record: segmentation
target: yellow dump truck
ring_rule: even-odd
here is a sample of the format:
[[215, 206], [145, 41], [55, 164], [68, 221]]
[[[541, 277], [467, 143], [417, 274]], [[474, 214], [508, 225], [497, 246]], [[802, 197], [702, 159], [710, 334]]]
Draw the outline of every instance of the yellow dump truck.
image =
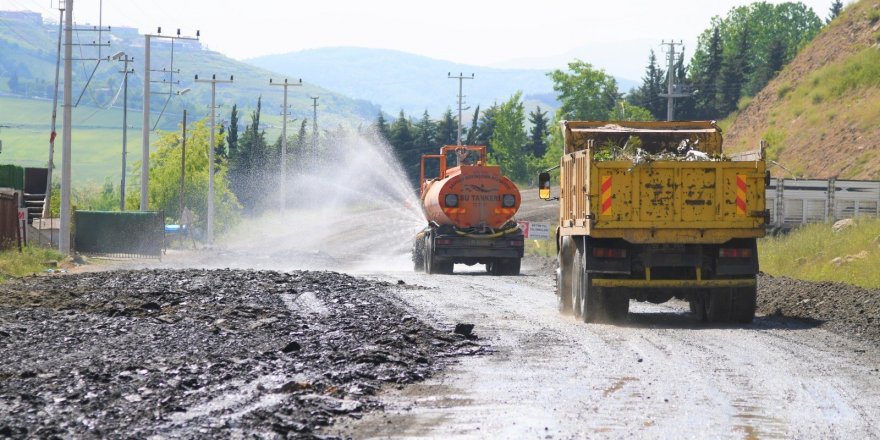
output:
[[768, 213], [765, 209], [765, 188], [767, 180], [763, 149], [730, 158], [722, 154], [722, 133], [714, 122], [563, 121], [564, 152], [560, 162], [559, 193], [555, 198], [550, 191], [551, 169], [539, 174], [539, 196], [546, 200], [559, 200], [557, 292], [559, 309], [587, 322], [623, 320], [628, 314], [630, 299], [660, 303], [675, 297], [689, 301], [691, 310], [699, 319], [714, 322], [750, 322], [755, 314], [758, 265], [756, 238], [764, 236]]

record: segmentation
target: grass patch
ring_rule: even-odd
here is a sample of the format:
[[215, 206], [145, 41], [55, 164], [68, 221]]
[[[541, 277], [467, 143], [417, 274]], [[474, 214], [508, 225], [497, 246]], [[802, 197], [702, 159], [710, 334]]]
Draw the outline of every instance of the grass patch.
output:
[[63, 257], [57, 250], [46, 248], [29, 246], [23, 248], [23, 252], [19, 253], [17, 249], [4, 251], [0, 252], [0, 281], [5, 281], [11, 278], [23, 276], [41, 272], [50, 266], [45, 264], [50, 261], [60, 261]]
[[777, 91], [777, 98], [780, 100], [784, 99], [792, 90], [792, 86], [791, 85], [786, 83], [786, 84], [782, 85]]
[[750, 96], [743, 96], [745, 97], [741, 97], [737, 104], [737, 110], [742, 111], [747, 108], [752, 101], [753, 101], [754, 97]]
[[[843, 282], [867, 288], [880, 288], [880, 271], [875, 270], [880, 264], [880, 219], [858, 218], [854, 227], [835, 233], [829, 224], [814, 224], [803, 227], [787, 235], [762, 239], [758, 242], [761, 265], [761, 270], [775, 276], [783, 276], [812, 281], [828, 281]], [[847, 262], [832, 262], [835, 258], [848, 259], [852, 260]]]
[[544, 257], [555, 257], [557, 252], [555, 242], [552, 240], [527, 240], [525, 242], [525, 246], [524, 251], [526, 255], [534, 255]]
[[879, 10], [875, 8], [870, 10], [867, 14], [867, 18], [872, 24], [880, 20], [880, 10]]

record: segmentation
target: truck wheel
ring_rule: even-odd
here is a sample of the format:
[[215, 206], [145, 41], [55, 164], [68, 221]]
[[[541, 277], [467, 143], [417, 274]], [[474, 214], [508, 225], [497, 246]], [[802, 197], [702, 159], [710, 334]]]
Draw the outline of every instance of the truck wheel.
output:
[[604, 318], [609, 322], [620, 322], [627, 319], [630, 299], [628, 289], [618, 288], [614, 289], [602, 288], [603, 292]]
[[488, 269], [490, 274], [494, 276], [498, 276], [503, 275], [503, 260], [499, 259], [493, 259], [493, 261], [489, 264]]
[[703, 322], [707, 321], [707, 298], [709, 293], [703, 290], [699, 290], [694, 292], [692, 296], [689, 299], [689, 306], [691, 313], [693, 313], [698, 321]]
[[593, 275], [586, 272], [584, 252], [583, 246], [578, 246], [575, 252], [575, 261], [574, 265], [575, 279], [575, 287], [578, 293], [578, 298], [574, 307], [575, 315], [587, 323], [597, 322], [602, 315], [602, 297], [604, 294], [603, 289], [592, 285]]
[[709, 323], [728, 323], [731, 319], [731, 312], [733, 305], [733, 293], [731, 288], [718, 288], [710, 290], [706, 311], [706, 316]]
[[424, 265], [426, 274], [434, 274], [436, 269], [435, 264], [433, 252], [432, 240], [430, 235], [426, 235], [425, 239], [424, 250]]
[[425, 270], [425, 263], [423, 246], [425, 241], [417, 238], [414, 243], [412, 251], [412, 259], [415, 272], [420, 272]]
[[521, 260], [517, 258], [518, 259], [507, 259], [501, 260], [501, 275], [515, 276], [520, 274], [521, 264]]
[[558, 308], [561, 313], [566, 314], [572, 313], [572, 296], [572, 281], [574, 244], [571, 238], [566, 236], [562, 238], [561, 245], [557, 255], [557, 270], [556, 291]]
[[755, 315], [757, 294], [757, 287], [747, 287], [745, 288], [738, 288], [732, 289], [733, 303], [733, 307], [731, 313], [731, 319], [736, 322], [741, 323], [749, 323], [753, 321]]
[[434, 273], [441, 274], [452, 274], [453, 272], [454, 265], [453, 261], [449, 261], [445, 260], [437, 261], [435, 260], [434, 264], [436, 268]]
[[576, 244], [572, 262], [571, 291], [571, 304], [574, 317], [578, 320], [583, 320], [584, 314], [583, 302], [584, 296], [584, 279], [586, 274], [584, 269], [584, 265], [581, 245]]

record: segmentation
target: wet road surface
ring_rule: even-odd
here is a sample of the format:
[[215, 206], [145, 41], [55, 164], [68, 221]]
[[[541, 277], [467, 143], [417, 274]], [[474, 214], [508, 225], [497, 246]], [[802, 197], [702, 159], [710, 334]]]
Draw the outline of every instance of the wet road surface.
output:
[[399, 291], [400, 300], [423, 318], [441, 325], [463, 321], [476, 324], [475, 333], [492, 344], [493, 355], [467, 358], [435, 378], [382, 396], [386, 412], [374, 413], [358, 421], [340, 422], [334, 429], [358, 438], [674, 438], [880, 438], [880, 351], [874, 346], [843, 338], [807, 322], [779, 317], [759, 317], [749, 326], [706, 327], [687, 313], [687, 303], [675, 302], [658, 305], [632, 302], [630, 320], [623, 325], [585, 324], [557, 313], [551, 275], [527, 271], [520, 277], [494, 277], [484, 274], [481, 266], [456, 266], [456, 275], [426, 275], [406, 271], [362, 274], [429, 288]]

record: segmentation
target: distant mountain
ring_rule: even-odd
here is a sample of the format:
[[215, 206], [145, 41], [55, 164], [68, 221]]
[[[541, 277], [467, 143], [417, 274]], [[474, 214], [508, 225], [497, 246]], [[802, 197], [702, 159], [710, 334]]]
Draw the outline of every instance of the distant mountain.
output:
[[266, 56], [245, 60], [253, 65], [303, 79], [352, 97], [380, 104], [383, 111], [394, 116], [402, 109], [409, 115], [419, 117], [426, 109], [435, 120], [447, 109], [457, 110], [458, 81], [448, 78], [448, 73], [469, 75], [473, 72], [475, 79], [464, 81], [463, 92], [468, 107], [479, 105], [483, 108], [507, 99], [518, 90], [522, 91], [526, 102], [549, 108], [559, 107], [553, 96], [552, 81], [546, 76], [547, 70], [504, 69], [465, 65], [392, 50], [344, 47], [307, 50]]

